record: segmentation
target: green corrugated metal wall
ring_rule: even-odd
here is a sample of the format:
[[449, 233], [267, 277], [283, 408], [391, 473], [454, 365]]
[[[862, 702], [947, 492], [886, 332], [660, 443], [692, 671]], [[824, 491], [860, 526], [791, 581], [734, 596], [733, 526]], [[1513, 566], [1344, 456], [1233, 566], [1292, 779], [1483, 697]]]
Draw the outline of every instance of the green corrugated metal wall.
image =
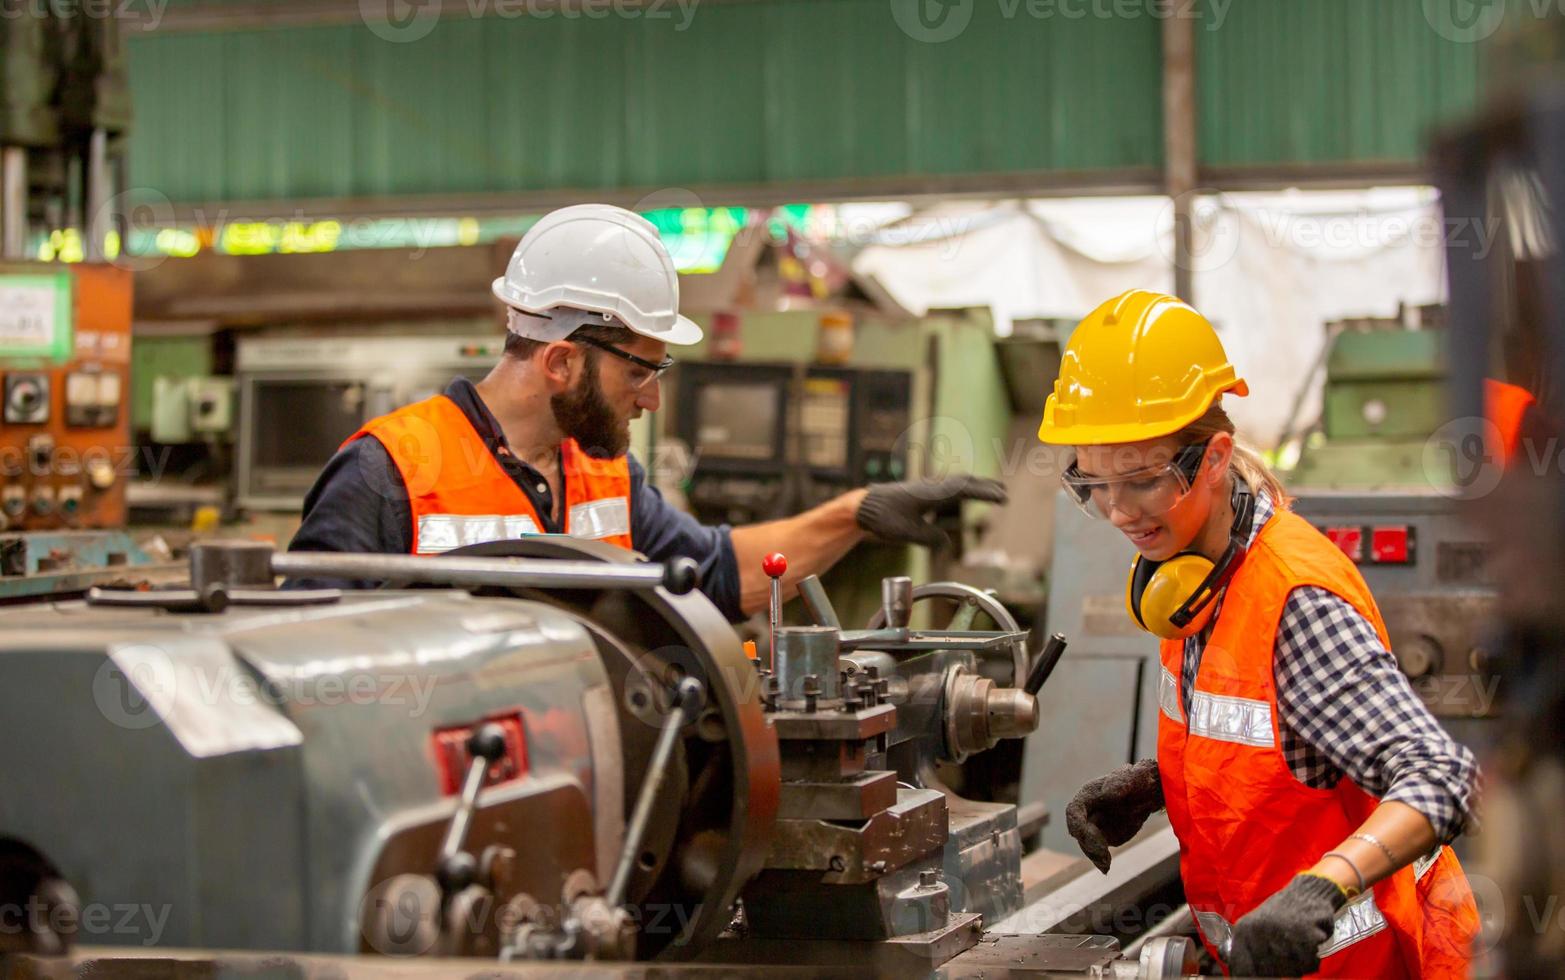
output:
[[1446, 40], [1425, 15], [1425, 0], [1233, 0], [1219, 31], [1197, 30], [1199, 146], [1203, 164], [1217, 166], [1264, 164], [1323, 164], [1414, 160], [1422, 155], [1428, 125], [1470, 108], [1477, 91], [1479, 45]]
[[132, 37], [129, 47], [136, 114], [131, 160], [134, 184], [156, 188], [175, 201], [747, 183], [1050, 169], [1156, 167], [1161, 154], [1157, 21], [1006, 19], [995, 0], [976, 3], [968, 30], [945, 44], [921, 44], [898, 29], [887, 0], [799, 0], [698, 5], [686, 31], [677, 31], [672, 20], [447, 18], [416, 43], [389, 43], [359, 25]]
[[[128, 35], [136, 115], [131, 154], [132, 185], [155, 188], [176, 202], [835, 181], [1050, 171], [1155, 172], [1161, 166], [1160, 21], [1144, 12], [1130, 17], [1064, 16], [1068, 10], [1112, 9], [1110, 0], [1031, 0], [1051, 16], [1029, 16], [1028, 0], [965, 0], [971, 23], [953, 40], [925, 44], [898, 27], [893, 6], [916, 0], [761, 0], [700, 4], [689, 20], [670, 2], [667, 19], [446, 17], [418, 42], [389, 43], [360, 24], [196, 33], [164, 32]], [[1474, 46], [1447, 42], [1425, 22], [1417, 0], [1229, 0], [1204, 0], [1197, 29], [1201, 162], [1216, 165], [1416, 159], [1427, 120], [1468, 105], [1475, 85]]]

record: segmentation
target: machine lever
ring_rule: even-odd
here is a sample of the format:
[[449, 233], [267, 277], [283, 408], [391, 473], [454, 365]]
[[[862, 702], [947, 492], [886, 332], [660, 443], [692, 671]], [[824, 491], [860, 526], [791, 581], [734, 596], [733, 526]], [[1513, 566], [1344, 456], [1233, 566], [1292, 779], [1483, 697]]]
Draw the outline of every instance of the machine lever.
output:
[[646, 590], [661, 587], [675, 594], [686, 594], [699, 586], [699, 567], [689, 558], [677, 558], [668, 563], [605, 564], [600, 562], [466, 556], [429, 556], [316, 552], [284, 552], [270, 556], [270, 574], [289, 577], [363, 579], [468, 587], [491, 586], [506, 588], [611, 589]]
[[1028, 694], [1036, 696], [1057, 665], [1066, 649], [1067, 641], [1063, 634], [1055, 633], [1048, 640], [1029, 671], [1024, 689]]
[[444, 899], [448, 900], [473, 883], [477, 875], [477, 860], [464, 847], [479, 793], [487, 776], [490, 765], [505, 755], [507, 749], [505, 733], [499, 725], [487, 723], [477, 728], [468, 738], [466, 744], [471, 760], [464, 782], [458, 806], [442, 846], [436, 874]]
[[180, 589], [146, 590], [92, 587], [88, 589], [85, 598], [88, 605], [134, 608], [155, 608], [170, 612], [193, 613], [221, 613], [229, 606], [232, 598], [227, 588], [219, 584], [206, 584], [198, 589]]
[[604, 900], [611, 909], [623, 904], [631, 871], [634, 866], [654, 805], [667, 772], [674, 744], [683, 725], [701, 710], [705, 701], [705, 689], [700, 681], [692, 677], [685, 677], [678, 683], [668, 712], [665, 716], [627, 831], [619, 859]]
[[769, 644], [766, 663], [762, 665], [767, 669], [775, 669], [777, 637], [777, 631], [782, 625], [782, 578], [786, 574], [788, 563], [786, 556], [780, 552], [773, 552], [764, 557], [762, 563], [763, 572], [769, 577]]
[[815, 625], [841, 629], [841, 623], [829, 598], [818, 576], [812, 574], [802, 579], [798, 584], [798, 592], [804, 605]]

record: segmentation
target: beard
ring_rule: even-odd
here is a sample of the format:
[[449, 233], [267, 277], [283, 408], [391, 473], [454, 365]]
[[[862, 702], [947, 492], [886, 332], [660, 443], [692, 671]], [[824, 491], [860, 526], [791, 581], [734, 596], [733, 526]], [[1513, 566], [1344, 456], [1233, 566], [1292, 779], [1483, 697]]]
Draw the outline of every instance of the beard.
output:
[[586, 453], [594, 458], [605, 459], [622, 456], [628, 451], [630, 440], [629, 420], [619, 418], [604, 397], [599, 383], [596, 358], [591, 357], [575, 389], [550, 396], [550, 403], [556, 423], [567, 436], [575, 440]]

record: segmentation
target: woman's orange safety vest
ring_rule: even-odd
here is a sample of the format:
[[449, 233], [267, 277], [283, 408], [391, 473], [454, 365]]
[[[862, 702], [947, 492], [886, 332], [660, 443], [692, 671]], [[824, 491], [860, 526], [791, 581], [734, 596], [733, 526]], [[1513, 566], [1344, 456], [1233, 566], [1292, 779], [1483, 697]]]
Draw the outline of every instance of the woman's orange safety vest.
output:
[[[1220, 958], [1234, 923], [1355, 832], [1380, 801], [1345, 778], [1330, 790], [1306, 786], [1294, 776], [1282, 751], [1273, 663], [1276, 633], [1289, 592], [1301, 586], [1319, 586], [1345, 599], [1373, 624], [1383, 644], [1388, 642], [1385, 626], [1366, 584], [1349, 559], [1301, 517], [1281, 509], [1267, 521], [1231, 582], [1201, 659], [1186, 718], [1181, 689], [1183, 640], [1162, 642], [1158, 759], [1167, 811], [1181, 848], [1181, 870], [1186, 896], [1207, 947]], [[1321, 977], [1465, 977], [1480, 920], [1465, 876], [1451, 848], [1444, 846], [1380, 882], [1339, 911], [1331, 938], [1321, 947]]]
[[[385, 447], [403, 479], [412, 506], [412, 554], [438, 554], [467, 545], [542, 533], [543, 524], [526, 494], [500, 464], [458, 405], [444, 395], [437, 395], [370, 421], [343, 444], [373, 434]], [[599, 460], [589, 455], [571, 438], [561, 444], [561, 466], [566, 508], [565, 534], [602, 541], [631, 549], [630, 475], [627, 456]]]

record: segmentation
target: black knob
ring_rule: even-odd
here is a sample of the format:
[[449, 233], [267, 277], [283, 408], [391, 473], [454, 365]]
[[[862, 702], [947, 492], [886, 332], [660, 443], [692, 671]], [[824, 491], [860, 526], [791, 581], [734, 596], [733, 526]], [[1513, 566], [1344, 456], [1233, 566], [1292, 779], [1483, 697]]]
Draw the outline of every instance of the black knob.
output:
[[677, 595], [684, 595], [697, 588], [700, 582], [700, 573], [698, 564], [692, 558], [680, 557], [666, 563], [662, 585], [670, 592]]
[[700, 681], [693, 677], [687, 676], [679, 682], [675, 694], [687, 717], [692, 717], [701, 710], [705, 703], [705, 687]]
[[1024, 688], [1027, 694], [1036, 695], [1057, 665], [1065, 650], [1067, 642], [1063, 634], [1055, 633], [1049, 639], [1034, 662], [1026, 680]]
[[504, 730], [498, 725], [493, 723], [486, 723], [473, 732], [466, 741], [466, 748], [473, 758], [483, 758], [491, 763], [506, 755], [507, 747]]
[[436, 876], [444, 895], [453, 896], [476, 881], [477, 861], [474, 856], [463, 850], [441, 860]]

